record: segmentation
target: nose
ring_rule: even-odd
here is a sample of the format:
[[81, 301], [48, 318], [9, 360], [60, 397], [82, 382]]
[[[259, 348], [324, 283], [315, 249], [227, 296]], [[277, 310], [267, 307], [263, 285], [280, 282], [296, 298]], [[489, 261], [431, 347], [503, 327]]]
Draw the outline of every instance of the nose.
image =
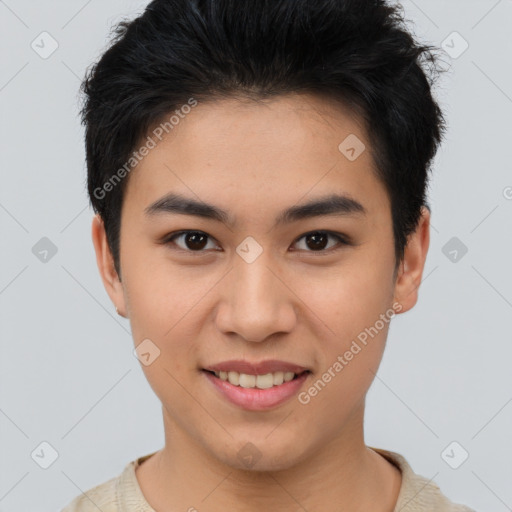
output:
[[221, 295], [221, 302], [217, 310], [216, 321], [218, 329], [226, 335], [235, 333], [247, 341], [254, 342], [260, 342], [278, 333], [290, 333], [297, 323], [298, 298], [293, 294], [290, 278], [285, 276], [281, 270], [266, 257], [264, 252], [254, 262], [248, 263], [240, 258], [222, 282]]

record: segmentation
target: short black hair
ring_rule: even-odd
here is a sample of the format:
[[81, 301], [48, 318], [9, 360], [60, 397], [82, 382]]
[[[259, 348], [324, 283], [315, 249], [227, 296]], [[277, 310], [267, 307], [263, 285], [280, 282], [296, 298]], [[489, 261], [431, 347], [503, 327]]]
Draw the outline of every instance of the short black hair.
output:
[[130, 21], [125, 19], [116, 25], [110, 46], [87, 72], [81, 87], [84, 98], [81, 115], [85, 136], [89, 197], [94, 210], [103, 220], [117, 271], [120, 277], [119, 244], [121, 211], [129, 170], [137, 164], [133, 153], [154, 127], [189, 105], [229, 98], [261, 100], [293, 93], [308, 93], [337, 102], [355, 112], [364, 123], [377, 178], [383, 183], [390, 198], [396, 260], [395, 272], [403, 258], [408, 236], [417, 226], [423, 204], [430, 210], [426, 197], [430, 164], [444, 135], [445, 121], [439, 105], [433, 98], [431, 89], [440, 71], [436, 47], [418, 43], [406, 28], [401, 5], [377, 0], [152, 0], [141, 15]]

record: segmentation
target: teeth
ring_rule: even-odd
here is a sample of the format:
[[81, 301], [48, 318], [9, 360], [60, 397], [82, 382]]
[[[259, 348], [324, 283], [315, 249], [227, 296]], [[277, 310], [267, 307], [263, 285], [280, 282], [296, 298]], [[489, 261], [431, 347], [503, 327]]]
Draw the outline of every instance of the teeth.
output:
[[240, 374], [237, 372], [232, 371], [228, 372], [228, 379], [231, 384], [237, 386], [239, 385]]
[[252, 375], [244, 374], [240, 374], [239, 379], [239, 385], [240, 387], [249, 388], [255, 387], [256, 381], [256, 376]]
[[284, 373], [282, 372], [277, 372], [273, 374], [273, 384], [275, 385], [279, 385], [283, 383], [284, 381]]
[[228, 381], [233, 385], [245, 388], [252, 388], [267, 389], [293, 380], [296, 374], [293, 372], [276, 372], [263, 375], [253, 375], [241, 373], [233, 371], [226, 372], [224, 371], [217, 372], [216, 370], [215, 375], [221, 379], [221, 380]]
[[294, 377], [295, 374], [292, 372], [285, 372], [284, 375], [284, 381], [286, 382], [291, 381]]
[[258, 375], [256, 378], [256, 387], [260, 389], [267, 389], [272, 387], [273, 385], [273, 375], [274, 374], [271, 373], [263, 375]]

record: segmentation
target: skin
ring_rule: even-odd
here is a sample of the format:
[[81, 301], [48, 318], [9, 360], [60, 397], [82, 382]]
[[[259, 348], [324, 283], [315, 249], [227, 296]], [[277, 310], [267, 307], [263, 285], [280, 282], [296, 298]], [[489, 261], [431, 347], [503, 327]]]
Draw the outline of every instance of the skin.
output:
[[[276, 408], [262, 412], [247, 411], [225, 400], [199, 370], [207, 365], [231, 359], [279, 359], [303, 365], [313, 371], [300, 391], [307, 390], [350, 346], [354, 339], [396, 303], [401, 314], [415, 306], [429, 244], [429, 212], [425, 207], [416, 231], [411, 235], [396, 280], [393, 275], [395, 262], [390, 204], [386, 191], [373, 173], [369, 142], [358, 119], [342, 106], [311, 95], [291, 95], [257, 103], [229, 98], [197, 105], [133, 170], [126, 188], [121, 220], [120, 249], [120, 279], [115, 270], [101, 218], [93, 218], [92, 235], [102, 280], [119, 313], [130, 320], [135, 346], [148, 337], [162, 351], [152, 364], [141, 367], [162, 405], [166, 445], [141, 465], [135, 474], [148, 503], [156, 510], [258, 511], [273, 509], [285, 511], [310, 510], [393, 511], [401, 484], [400, 470], [365, 445], [363, 431], [365, 397], [381, 361], [388, 332], [389, 323], [305, 406], [294, 397]], [[334, 192], [350, 194], [367, 208], [368, 216], [323, 216], [273, 228], [274, 220], [284, 208]], [[236, 218], [234, 227], [213, 220], [168, 213], [148, 217], [144, 208], [171, 191], [218, 205]], [[303, 235], [318, 229], [349, 235], [355, 245], [338, 245], [338, 239], [329, 239], [321, 257]], [[181, 230], [199, 230], [210, 236], [200, 255], [184, 236], [166, 244], [159, 243], [168, 234]], [[337, 148], [349, 134], [356, 134], [368, 148], [355, 160], [350, 162]], [[236, 253], [236, 247], [249, 235], [261, 245], [263, 253], [250, 265]], [[257, 447], [261, 459], [249, 470], [236, 455], [249, 441]]]

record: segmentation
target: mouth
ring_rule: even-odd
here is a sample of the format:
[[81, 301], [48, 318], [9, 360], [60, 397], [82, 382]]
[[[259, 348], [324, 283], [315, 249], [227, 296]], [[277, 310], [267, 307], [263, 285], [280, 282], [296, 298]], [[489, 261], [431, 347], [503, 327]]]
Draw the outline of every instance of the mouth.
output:
[[290, 371], [280, 371], [257, 375], [253, 374], [241, 373], [233, 370], [229, 371], [216, 371], [203, 369], [203, 371], [210, 374], [221, 381], [228, 382], [233, 386], [249, 389], [268, 389], [280, 386], [284, 383], [299, 379], [302, 375], [311, 373], [308, 369], [297, 373]]
[[249, 411], [263, 411], [277, 407], [288, 401], [298, 393], [312, 372], [308, 370], [295, 372], [289, 371], [276, 371], [263, 374], [250, 374], [234, 371], [202, 369], [201, 373], [205, 376], [207, 381], [221, 398], [233, 405]]

